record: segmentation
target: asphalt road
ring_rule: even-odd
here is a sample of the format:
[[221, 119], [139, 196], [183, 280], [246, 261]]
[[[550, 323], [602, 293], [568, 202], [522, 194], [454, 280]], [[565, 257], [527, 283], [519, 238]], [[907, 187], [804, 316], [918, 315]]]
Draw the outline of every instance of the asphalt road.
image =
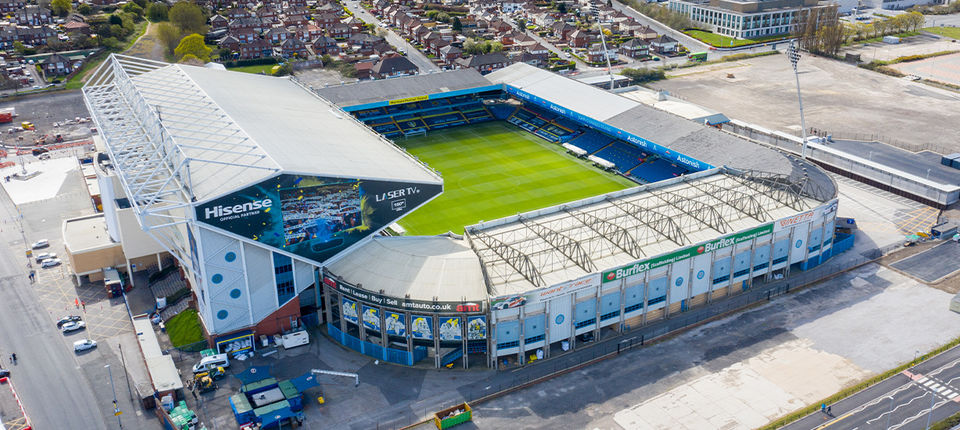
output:
[[381, 22], [360, 5], [358, 1], [353, 0], [349, 0], [344, 3], [348, 9], [358, 18], [367, 23], [372, 24], [387, 31], [386, 40], [392, 45], [398, 48], [405, 50], [407, 58], [420, 69], [420, 73], [435, 72], [442, 70], [437, 66], [427, 57], [416, 48], [411, 45], [404, 39], [389, 27], [381, 27]]
[[904, 430], [923, 429], [960, 411], [960, 347], [955, 347], [942, 354], [866, 389], [831, 406], [831, 415], [818, 411], [785, 427], [786, 430], [828, 429], [835, 430], [876, 429]]
[[[0, 236], [8, 246], [0, 246], [0, 359], [4, 359], [4, 366], [11, 366], [11, 377], [17, 385], [18, 393], [34, 428], [43, 429], [106, 429], [103, 415], [95, 400], [95, 393], [87, 377], [80, 371], [78, 362], [38, 299], [27, 277], [22, 240], [11, 213], [12, 204], [2, 192], [0, 216], [5, 221]], [[8, 356], [13, 352], [17, 353], [18, 364], [10, 365]]]

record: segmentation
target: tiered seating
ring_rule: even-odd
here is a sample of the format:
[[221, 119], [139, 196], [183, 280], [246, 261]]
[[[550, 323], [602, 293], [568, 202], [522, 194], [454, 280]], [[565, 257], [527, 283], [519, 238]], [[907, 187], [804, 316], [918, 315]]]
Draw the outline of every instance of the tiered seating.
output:
[[617, 141], [610, 145], [603, 148], [594, 155], [611, 162], [615, 164], [618, 171], [625, 173], [636, 167], [644, 161], [643, 153], [640, 150], [625, 142]]
[[385, 114], [385, 111], [381, 108], [375, 108], [353, 112], [354, 116], [355, 116], [359, 119], [363, 120], [363, 119], [379, 115]]
[[374, 130], [386, 136], [391, 137], [399, 134], [399, 128], [395, 123], [391, 122], [389, 123], [380, 125], [372, 126]]
[[654, 158], [633, 171], [631, 174], [648, 182], [656, 182], [661, 180], [668, 179], [678, 176], [686, 172], [686, 170], [664, 159], [658, 158]]
[[614, 139], [593, 130], [587, 130], [582, 134], [570, 140], [569, 143], [582, 149], [588, 152], [588, 154], [592, 155], [604, 147], [610, 144]]

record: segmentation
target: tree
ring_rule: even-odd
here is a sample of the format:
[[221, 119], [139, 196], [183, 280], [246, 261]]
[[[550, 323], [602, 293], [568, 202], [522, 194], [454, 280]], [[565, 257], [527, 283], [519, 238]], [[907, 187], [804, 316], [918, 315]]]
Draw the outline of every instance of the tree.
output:
[[179, 61], [179, 63], [192, 65], [199, 66], [203, 66], [204, 62], [192, 54], [185, 54]]
[[482, 49], [479, 47], [477, 42], [473, 39], [469, 39], [464, 42], [463, 46], [462, 51], [467, 54], [475, 54], [482, 53]]
[[168, 19], [168, 8], [165, 3], [158, 2], [150, 5], [147, 10], [147, 15], [148, 19], [152, 22], [156, 22], [165, 21]]
[[504, 48], [501, 42], [497, 42], [496, 41], [492, 42], [488, 42], [484, 52], [488, 53], [495, 52], [499, 52], [503, 51]]
[[162, 22], [157, 25], [156, 33], [158, 38], [164, 46], [168, 54], [173, 54], [181, 39], [181, 33], [175, 26], [168, 22]]
[[293, 75], [294, 71], [292, 62], [288, 61], [281, 65], [277, 70], [273, 72], [273, 76], [280, 76]]
[[636, 84], [640, 84], [653, 81], [665, 79], [665, 74], [662, 67], [651, 69], [641, 69], [625, 68], [619, 73], [624, 76], [631, 79], [632, 83]]
[[451, 17], [448, 13], [444, 12], [439, 13], [437, 16], [436, 20], [444, 23], [448, 23], [451, 21]]
[[52, 0], [51, 5], [54, 14], [61, 16], [66, 16], [71, 12], [72, 8], [72, 4], [70, 0]]
[[88, 4], [84, 3], [81, 3], [77, 8], [77, 12], [84, 15], [88, 15], [92, 13], [93, 11], [92, 7]]
[[182, 58], [187, 55], [192, 55], [204, 62], [208, 61], [212, 49], [206, 46], [202, 35], [194, 33], [183, 38], [174, 50], [175, 57]]
[[169, 10], [168, 15], [169, 20], [178, 27], [185, 33], [191, 33], [206, 34], [206, 19], [201, 8], [195, 4], [184, 1], [179, 1]]
[[25, 45], [21, 42], [19, 41], [14, 41], [13, 44], [14, 50], [18, 53], [22, 55], [26, 49]]
[[452, 26], [452, 30], [458, 33], [462, 31], [462, 24], [459, 18], [460, 17], [454, 17], [453, 20]]
[[143, 8], [136, 3], [129, 3], [124, 6], [122, 10], [125, 12], [135, 15], [138, 19], [142, 17], [144, 12]]
[[[838, 6], [832, 5], [823, 8], [803, 9], [799, 12], [797, 24], [794, 35], [799, 39], [801, 48], [813, 52], [832, 56], [837, 55], [842, 45], [845, 36], [843, 25], [839, 19]], [[879, 30], [876, 25], [869, 28], [875, 32]], [[858, 31], [862, 30], [858, 26]]]

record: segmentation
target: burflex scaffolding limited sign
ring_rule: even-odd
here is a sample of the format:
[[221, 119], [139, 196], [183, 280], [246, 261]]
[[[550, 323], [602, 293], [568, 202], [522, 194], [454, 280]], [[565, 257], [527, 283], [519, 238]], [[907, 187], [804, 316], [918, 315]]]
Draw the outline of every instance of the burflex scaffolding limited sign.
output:
[[741, 243], [772, 233], [774, 228], [772, 223], [761, 226], [702, 244], [696, 245], [646, 260], [637, 262], [603, 272], [602, 277], [603, 283], [617, 281], [623, 278], [639, 274], [661, 267]]
[[405, 298], [401, 299], [375, 293], [359, 288], [329, 276], [324, 276], [323, 283], [342, 294], [360, 302], [389, 308], [412, 311], [443, 313], [458, 313], [477, 314], [483, 312], [483, 302], [465, 302], [431, 301], [418, 300]]
[[371, 234], [379, 230], [442, 192], [442, 185], [292, 175], [283, 174], [196, 207], [197, 221], [311, 260], [319, 264]]

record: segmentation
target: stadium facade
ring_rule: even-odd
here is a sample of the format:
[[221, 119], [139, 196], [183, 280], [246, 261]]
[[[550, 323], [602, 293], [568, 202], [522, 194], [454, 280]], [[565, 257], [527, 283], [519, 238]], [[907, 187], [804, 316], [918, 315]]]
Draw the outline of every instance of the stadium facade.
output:
[[[212, 338], [225, 339], [275, 333], [297, 323], [321, 323], [331, 337], [360, 352], [390, 362], [411, 365], [426, 359], [436, 366], [490, 366], [559, 354], [586, 340], [621, 332], [818, 264], [836, 252], [833, 224], [837, 208], [835, 183], [817, 167], [704, 125], [686, 120], [593, 87], [521, 63], [485, 76], [465, 70], [309, 90], [296, 81], [112, 56], [83, 90], [125, 194], [131, 198], [140, 226], [175, 257], [193, 289], [205, 330]], [[638, 183], [637, 187], [466, 227], [464, 231], [437, 236], [385, 236], [380, 231], [442, 193], [442, 177], [385, 138], [428, 133], [433, 130], [495, 120], [507, 121]]]

